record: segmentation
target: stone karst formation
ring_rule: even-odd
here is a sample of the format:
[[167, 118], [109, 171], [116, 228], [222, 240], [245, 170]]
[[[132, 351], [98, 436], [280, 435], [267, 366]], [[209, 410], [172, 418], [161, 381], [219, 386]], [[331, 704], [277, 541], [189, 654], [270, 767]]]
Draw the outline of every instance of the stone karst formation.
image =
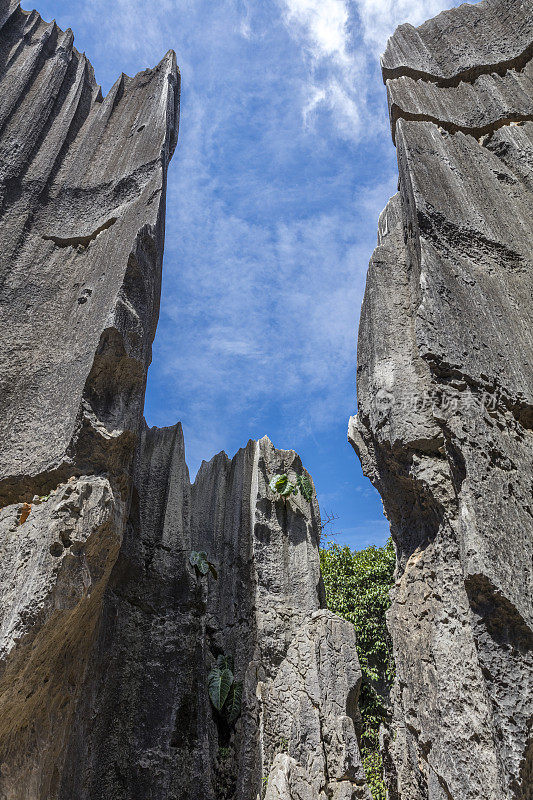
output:
[[[73, 48], [73, 34], [20, 9], [18, 2], [0, 0], [0, 189], [3, 358], [0, 376], [2, 413], [0, 483], [0, 799], [7, 800], [256, 800], [268, 781], [267, 800], [368, 798], [356, 737], [357, 701], [361, 678], [352, 626], [325, 610], [318, 558], [319, 509], [301, 495], [284, 502], [267, 488], [273, 473], [304, 474], [296, 453], [276, 450], [267, 438], [249, 444], [230, 461], [223, 452], [204, 465], [191, 486], [185, 460], [181, 428], [147, 429], [142, 417], [146, 376], [158, 314], [163, 246], [166, 170], [178, 138], [179, 78], [172, 51], [154, 68], [132, 78], [122, 75], [104, 99], [86, 59]], [[212, 709], [207, 690], [207, 675], [218, 655], [235, 656], [234, 674], [243, 684], [241, 713], [233, 727]], [[206, 550], [218, 569], [218, 578], [200, 577], [189, 561], [191, 551]]]
[[533, 195], [533, 3], [529, 0], [485, 0], [443, 13], [416, 29], [403, 24], [389, 41], [382, 64], [399, 167], [399, 189], [380, 217], [377, 247], [370, 264], [359, 332], [357, 377], [359, 414], [350, 421], [349, 435], [367, 474], [381, 493], [397, 550], [398, 570], [388, 622], [393, 639], [396, 668], [392, 724], [382, 737], [390, 800], [531, 800], [533, 796], [533, 560], [532, 458], [533, 454], [533, 304], [532, 299]]
[[[0, 492], [0, 800], [369, 800], [357, 744], [359, 672], [353, 627], [326, 610], [318, 565], [319, 508], [300, 494], [282, 502], [267, 486], [274, 472], [303, 475], [303, 466], [295, 452], [276, 450], [267, 438], [250, 443], [231, 460], [222, 453], [203, 465], [191, 486], [180, 427], [148, 430], [141, 414], [158, 313], [163, 245], [166, 171], [178, 137], [179, 77], [172, 51], [154, 68], [132, 78], [122, 75], [104, 99], [86, 59], [73, 48], [73, 36], [9, 0], [0, 0], [0, 254], [2, 334]], [[358, 417], [351, 420], [350, 436], [366, 471], [381, 492], [398, 551], [398, 573], [389, 620], [396, 662], [392, 720], [381, 734], [390, 800], [532, 800], [532, 580], [531, 227], [533, 183], [532, 3], [528, 0], [485, 0], [441, 15], [417, 29], [402, 25], [389, 42], [383, 64], [400, 173], [399, 191], [382, 214], [363, 307], [358, 354]], [[243, 683], [241, 714], [231, 726], [210, 704], [207, 675], [220, 655], [235, 657], [234, 675]], [[201, 578], [188, 560], [192, 550], [205, 550], [219, 572]]]

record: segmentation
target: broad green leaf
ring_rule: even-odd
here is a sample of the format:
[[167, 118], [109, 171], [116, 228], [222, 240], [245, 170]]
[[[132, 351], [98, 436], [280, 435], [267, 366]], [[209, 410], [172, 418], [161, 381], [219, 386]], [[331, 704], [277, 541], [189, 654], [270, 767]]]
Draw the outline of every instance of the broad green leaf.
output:
[[297, 493], [297, 487], [291, 482], [287, 480], [282, 489], [278, 490], [281, 497], [287, 497], [294, 493]]
[[233, 672], [234, 668], [234, 660], [232, 656], [228, 655], [228, 656], [221, 654], [217, 657], [217, 666], [222, 670], [227, 669]]
[[311, 501], [313, 494], [313, 488], [310, 480], [307, 475], [303, 474], [297, 477], [297, 484], [300, 490], [302, 495], [307, 502]]
[[216, 709], [220, 712], [228, 696], [233, 680], [233, 673], [228, 669], [221, 669], [217, 664], [210, 672], [208, 676], [208, 690], [211, 701]]
[[225, 715], [229, 724], [233, 724], [240, 714], [241, 710], [243, 685], [242, 681], [234, 681], [230, 688], [230, 689], [224, 708]]
[[276, 474], [270, 481], [269, 486], [272, 492], [281, 493], [288, 481], [288, 478], [286, 474]]
[[[209, 566], [208, 561], [204, 558], [203, 557], [198, 560], [197, 568], [202, 575], [206, 575], [209, 570]], [[204, 554], [199, 554], [202, 555]]]
[[199, 557], [199, 553], [196, 551], [191, 551], [189, 558], [189, 561], [192, 566], [196, 566], [198, 563]]

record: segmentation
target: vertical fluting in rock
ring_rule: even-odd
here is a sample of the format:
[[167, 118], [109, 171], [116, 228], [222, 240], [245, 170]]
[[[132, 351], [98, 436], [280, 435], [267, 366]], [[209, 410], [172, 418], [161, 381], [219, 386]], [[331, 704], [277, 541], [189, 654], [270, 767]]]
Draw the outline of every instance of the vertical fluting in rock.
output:
[[133, 461], [141, 423], [146, 376], [158, 314], [164, 231], [166, 171], [176, 143], [179, 100], [178, 72], [172, 51], [154, 68], [132, 78], [122, 75], [104, 99], [95, 81], [90, 63], [73, 46], [73, 34], [20, 9], [18, 2], [0, 1], [0, 255], [2, 353], [0, 375], [1, 426], [0, 431], [0, 586], [0, 796], [9, 800], [57, 798], [75, 707], [79, 701], [102, 610], [106, 586], [121, 546], [131, 493]]
[[[158, 313], [163, 245], [166, 170], [177, 138], [179, 84], [173, 52], [154, 69], [119, 80], [104, 99], [86, 59], [73, 48], [73, 35], [6, 0], [0, 0], [0, 209], [2, 305], [0, 499], [0, 800], [243, 800], [368, 800], [355, 731], [360, 680], [353, 627], [325, 610], [318, 555], [320, 520], [316, 498], [280, 498], [268, 488], [272, 474], [286, 471], [293, 480], [305, 473], [294, 451], [277, 451], [267, 438], [251, 443], [231, 460], [221, 453], [202, 468], [191, 486], [180, 428], [148, 429], [142, 419], [143, 397]], [[243, 687], [241, 707], [231, 722], [211, 704], [206, 681], [218, 655], [234, 658], [234, 674]], [[190, 562], [191, 551], [207, 551], [219, 575], [200, 575]]]
[[170, 51], [157, 67], [132, 79], [122, 74], [104, 99], [87, 59], [74, 49], [72, 32], [62, 32], [54, 22], [46, 24], [36, 12], [22, 12], [17, 2], [0, 2], [0, 195], [3, 358], [0, 385], [2, 425], [0, 448], [0, 497], [4, 503], [43, 494], [58, 481], [100, 461], [104, 470], [112, 462], [118, 477], [121, 468], [127, 476], [142, 410], [145, 379], [158, 312], [163, 241], [166, 169], [176, 143], [179, 94], [175, 55]]
[[408, 800], [528, 800], [533, 797], [533, 514], [532, 510], [533, 394], [532, 210], [533, 206], [533, 6], [529, 0], [487, 0], [443, 13], [418, 28], [403, 24], [390, 39], [382, 63], [399, 166], [399, 190], [380, 217], [377, 247], [370, 263], [359, 331], [357, 379], [359, 414], [350, 421], [349, 436], [369, 477], [381, 493], [397, 550], [398, 568], [389, 620], [396, 663], [392, 732], [383, 732], [390, 796]]

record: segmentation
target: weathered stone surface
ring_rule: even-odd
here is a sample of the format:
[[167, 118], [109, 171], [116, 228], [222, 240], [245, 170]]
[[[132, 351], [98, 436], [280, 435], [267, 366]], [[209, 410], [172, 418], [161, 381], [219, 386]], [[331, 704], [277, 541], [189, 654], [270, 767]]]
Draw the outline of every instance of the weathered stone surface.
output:
[[456, 85], [463, 81], [472, 81], [483, 73], [504, 72], [509, 68], [521, 68], [533, 53], [531, 34], [531, 6], [529, 0], [484, 0], [474, 5], [465, 3], [458, 7], [442, 13], [417, 28], [409, 24], [401, 25], [389, 40], [381, 61], [384, 81], [402, 75], [435, 81], [442, 85]]
[[158, 313], [163, 240], [166, 169], [176, 143], [179, 96], [175, 55], [170, 51], [156, 68], [132, 78], [122, 75], [104, 99], [95, 81], [91, 65], [73, 46], [73, 34], [43, 21], [36, 12], [23, 12], [17, 2], [0, 1], [0, 198], [2, 306], [0, 310], [3, 358], [0, 379], [0, 412], [4, 421], [0, 436], [0, 501], [17, 502], [45, 492], [73, 474], [82, 474], [99, 461], [105, 470], [112, 460], [118, 477], [121, 467], [127, 473], [142, 412], [145, 380]]
[[533, 444], [533, 333], [532, 271], [533, 143], [531, 59], [533, 8], [528, 1], [486, 0], [476, 5], [461, 5], [416, 29], [403, 25], [390, 40], [383, 61], [399, 162], [399, 190], [380, 217], [378, 245], [371, 260], [361, 318], [358, 349], [358, 415], [350, 421], [349, 435], [366, 472], [380, 491], [398, 552], [398, 572], [389, 619], [397, 671], [392, 732], [382, 734], [391, 797], [409, 800], [530, 800], [533, 796], [533, 521], [531, 484]]
[[263, 752], [273, 764], [269, 777], [266, 800], [289, 800], [293, 797], [350, 799], [363, 798], [370, 800], [355, 734], [354, 721], [357, 716], [357, 699], [362, 676], [357, 661], [352, 657], [355, 650], [355, 630], [329, 611], [321, 610], [315, 612], [297, 633], [274, 677], [261, 683], [259, 688], [264, 733]]
[[437, 83], [415, 79], [405, 76], [387, 82], [387, 90], [392, 133], [394, 140], [396, 135], [396, 124], [399, 119], [432, 122], [451, 133], [461, 131], [477, 138], [494, 133], [499, 128], [517, 122], [533, 121], [533, 62], [529, 59], [521, 71], [508, 70], [501, 76], [496, 73], [483, 74], [472, 83], [462, 81], [458, 86], [440, 87]]
[[[135, 483], [138, 494], [115, 571], [111, 577], [100, 638], [76, 725], [79, 737], [72, 740], [71, 773], [61, 790], [66, 799], [75, 788], [79, 798], [107, 797], [140, 800], [150, 792], [159, 797], [216, 800], [227, 797], [242, 800], [259, 797], [277, 753], [288, 751], [295, 769], [308, 784], [308, 800], [344, 788], [346, 797], [365, 797], [354, 726], [361, 675], [357, 663], [353, 627], [320, 608], [323, 597], [318, 567], [318, 508], [299, 497], [279, 501], [268, 489], [269, 477], [278, 472], [301, 473], [302, 465], [293, 451], [276, 451], [268, 439], [250, 443], [231, 460], [223, 453], [202, 466], [192, 487], [189, 483], [181, 427], [143, 432]], [[244, 683], [242, 713], [233, 729], [212, 708], [206, 690], [208, 672], [219, 653], [234, 656], [236, 677]], [[192, 550], [205, 550], [216, 565], [218, 579], [197, 577], [187, 558]], [[88, 753], [80, 788], [80, 756], [89, 742]]]
[[73, 46], [73, 34], [20, 9], [17, 2], [0, 1], [0, 232], [1, 325], [0, 542], [0, 796], [9, 800], [58, 798], [74, 720], [98, 634], [109, 580], [121, 547], [132, 487], [132, 466], [141, 422], [145, 382], [158, 313], [163, 242], [166, 169], [176, 142], [179, 104], [178, 73], [171, 51], [156, 68], [130, 78], [122, 75], [104, 100], [89, 63]]
[[57, 797], [57, 784], [75, 704], [79, 697], [96, 629], [104, 591], [122, 539], [124, 504], [105, 476], [89, 475], [61, 484], [42, 503], [34, 503], [28, 519], [22, 525], [18, 523], [21, 505], [10, 505], [0, 510], [0, 583], [2, 594], [0, 609], [0, 796], [9, 800]]
[[[304, 470], [295, 452], [276, 450], [267, 438], [250, 443], [231, 460], [223, 453], [203, 465], [191, 486], [180, 427], [148, 430], [142, 419], [144, 388], [158, 312], [163, 241], [166, 169], [177, 137], [178, 76], [172, 52], [155, 68], [131, 78], [122, 76], [104, 100], [86, 59], [74, 49], [72, 34], [0, 0], [0, 217], [3, 326], [0, 384], [3, 417], [0, 473], [0, 800], [257, 800], [283, 780], [289, 787], [283, 798], [368, 800], [355, 733], [360, 680], [353, 627], [325, 610], [318, 555], [320, 520], [315, 496], [309, 503], [300, 494], [284, 501], [268, 489], [272, 474], [286, 471], [294, 481]], [[242, 710], [232, 726], [210, 704], [206, 676], [221, 653], [235, 657], [235, 677], [243, 682]], [[219, 577], [199, 576], [188, 559], [192, 550], [206, 550]]]

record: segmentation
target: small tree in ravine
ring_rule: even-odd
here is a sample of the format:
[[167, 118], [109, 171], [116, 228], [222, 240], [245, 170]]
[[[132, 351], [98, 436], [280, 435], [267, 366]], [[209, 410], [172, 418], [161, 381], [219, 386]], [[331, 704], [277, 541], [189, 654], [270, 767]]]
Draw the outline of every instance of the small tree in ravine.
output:
[[349, 547], [332, 544], [320, 551], [321, 568], [325, 586], [328, 608], [336, 614], [353, 623], [356, 631], [358, 655], [363, 676], [359, 705], [362, 717], [361, 749], [363, 762], [368, 784], [374, 800], [385, 800], [386, 795], [382, 777], [382, 766], [378, 743], [379, 724], [386, 718], [388, 694], [394, 677], [394, 669], [391, 640], [386, 626], [385, 614], [390, 604], [389, 593], [392, 584], [395, 565], [395, 553], [393, 544], [390, 538], [383, 547], [370, 546], [360, 551], [352, 551]]

